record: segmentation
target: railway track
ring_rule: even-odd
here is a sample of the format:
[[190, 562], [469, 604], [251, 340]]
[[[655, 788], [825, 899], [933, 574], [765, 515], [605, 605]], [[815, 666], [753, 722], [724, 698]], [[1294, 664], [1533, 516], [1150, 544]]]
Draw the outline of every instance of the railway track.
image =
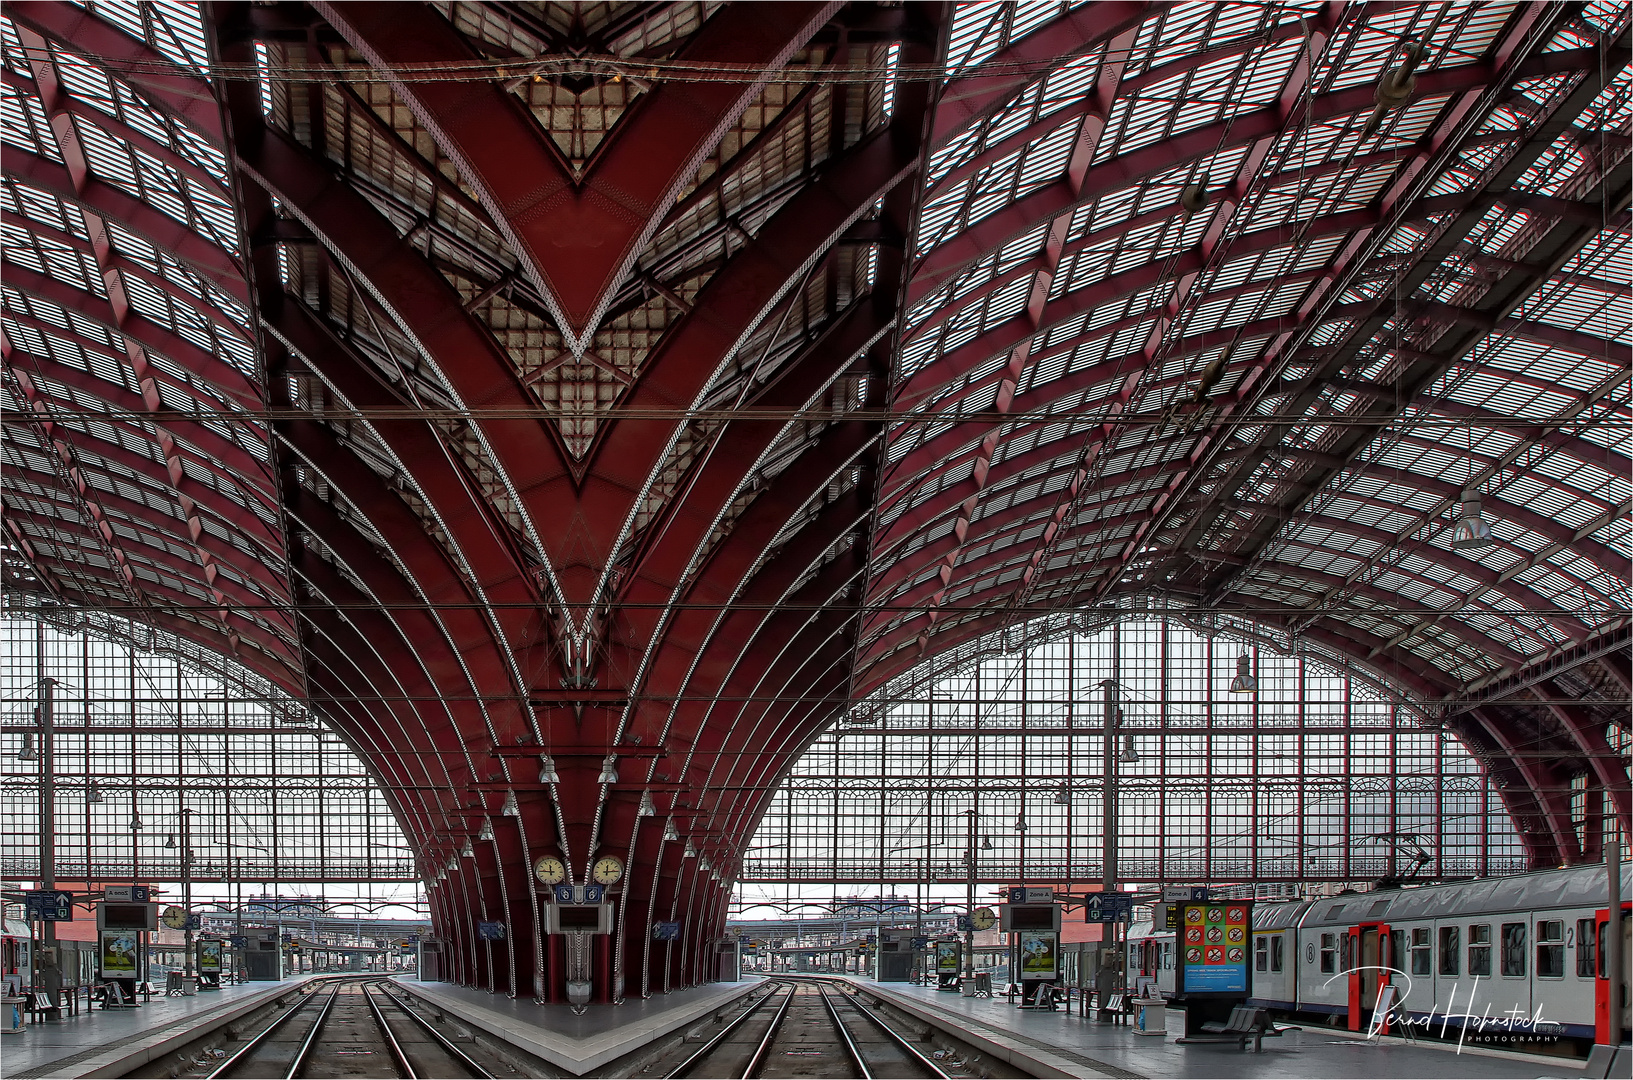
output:
[[952, 1078], [978, 1075], [953, 1059], [939, 1061], [923, 1052], [888, 1020], [847, 990], [817, 982], [782, 982], [666, 1075], [677, 1078], [784, 1078]]
[[308, 994], [235, 1051], [226, 1055], [203, 1076], [247, 1080], [270, 1078], [324, 1080], [329, 1078], [384, 1077], [418, 1080], [491, 1077], [495, 1074], [447, 1037], [407, 1001], [387, 988], [383, 979], [363, 979], [330, 985]]

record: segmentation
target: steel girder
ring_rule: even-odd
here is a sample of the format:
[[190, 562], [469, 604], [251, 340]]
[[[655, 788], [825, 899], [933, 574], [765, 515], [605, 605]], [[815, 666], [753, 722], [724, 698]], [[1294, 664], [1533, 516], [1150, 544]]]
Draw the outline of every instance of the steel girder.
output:
[[[413, 179], [507, 242], [515, 273], [461, 253], [447, 224], [422, 220], [328, 137], [325, 91], [291, 84], [308, 119], [263, 118], [255, 84], [228, 85], [232, 122], [223, 124], [214, 87], [191, 75], [155, 87], [153, 51], [66, 4], [16, 4], [26, 24], [119, 70], [174, 116], [214, 112], [207, 133], [263, 191], [240, 192], [254, 271], [103, 181], [33, 154], [8, 155], [6, 173], [155, 240], [259, 315], [269, 384], [311, 377], [356, 410], [411, 409], [439, 375], [473, 425], [454, 434], [436, 410], [357, 420], [279, 414], [273, 450], [303, 461], [256, 480], [303, 529], [301, 656], [325, 711], [372, 765], [412, 834], [459, 980], [542, 997], [559, 993], [528, 870], [538, 853], [560, 852], [578, 880], [596, 851], [620, 852], [631, 867], [622, 928], [605, 962], [642, 992], [703, 979], [741, 845], [791, 758], [846, 701], [928, 655], [1004, 624], [1010, 613], [877, 620], [858, 628], [862, 586], [874, 603], [935, 607], [950, 590], [975, 588], [972, 603], [1086, 602], [1126, 558], [1108, 545], [1084, 567], [1055, 568], [1051, 556], [1171, 513], [1176, 497], [1147, 512], [1133, 502], [1219, 460], [1220, 414], [1203, 411], [1204, 449], [1173, 461], [1123, 460], [1185, 437], [1106, 424], [1000, 460], [1039, 425], [958, 426], [874, 476], [878, 419], [821, 418], [802, 432], [753, 414], [695, 430], [675, 416], [714, 396], [770, 411], [826, 402], [845, 376], [866, 375], [870, 403], [881, 404], [900, 295], [925, 301], [1010, 239], [1042, 228], [1042, 250], [919, 320], [910, 335], [938, 335], [1023, 288], [1022, 309], [898, 384], [896, 403], [948, 409], [989, 394], [996, 415], [1094, 409], [1069, 397], [1111, 380], [1118, 407], [1134, 408], [1136, 385], [1117, 365], [1177, 362], [1255, 335], [1267, 341], [1255, 378], [1224, 405], [1240, 412], [1289, 342], [1280, 317], [1168, 340], [1198, 304], [1220, 263], [1334, 236], [1351, 241], [1323, 270], [1284, 270], [1277, 279], [1323, 328], [1365, 324], [1375, 303], [1326, 301], [1364, 238], [1390, 225], [1493, 205], [1441, 194], [1395, 206], [1489, 84], [1578, 70], [1597, 54], [1517, 57], [1518, 20], [1478, 63], [1450, 61], [1419, 74], [1416, 100], [1445, 100], [1437, 125], [1412, 141], [1397, 189], [1292, 227], [1245, 225], [1258, 167], [1306, 122], [1341, 124], [1373, 107], [1371, 84], [1309, 93], [1322, 51], [1375, 9], [1336, 7], [1123, 75], [1158, 4], [1079, 8], [1025, 34], [939, 89], [899, 80], [893, 123], [845, 111], [873, 90], [790, 95], [826, 122], [829, 145], [777, 188], [754, 192], [760, 154], [811, 121], [788, 106], [753, 124], [743, 118], [797, 50], [848, 39], [823, 27], [842, 6], [727, 7], [651, 53], [654, 63], [748, 58], [755, 69], [740, 83], [655, 82], [574, 176], [543, 121], [505, 85], [532, 60], [503, 54], [504, 77], [427, 82], [413, 65], [500, 57], [490, 41], [425, 7], [318, 8], [391, 91], [380, 112], [345, 90], [371, 139], [399, 143]], [[653, 292], [669, 307], [584, 449], [568, 449], [486, 304], [497, 297], [562, 339], [582, 359], [597, 329], [629, 315]], [[1235, 175], [1208, 185], [1217, 201], [1196, 244], [1073, 291], [1057, 280], [1098, 242], [1117, 243], [1175, 220], [1172, 209], [1149, 210], [1080, 240], [1067, 236], [1079, 208], [1181, 164], [1245, 152]], [[1108, 144], [1119, 96], [1298, 40], [1306, 43], [1272, 103], [1122, 152]], [[904, 264], [889, 239], [914, 236], [918, 211], [1066, 123], [1078, 126], [1061, 178], [1033, 187]], [[1359, 631], [1333, 613], [1304, 632], [1427, 698], [1457, 689], [1400, 642]], [[998, 116], [1053, 63], [1108, 52], [1094, 87], [1036, 123], [998, 128]], [[283, 33], [279, 13], [232, 4], [211, 11], [222, 57], [244, 63], [261, 35], [299, 49], [332, 38]], [[1447, 303], [1412, 316], [1522, 334], [1595, 355], [1598, 338]], [[670, 800], [726, 882], [698, 873], [637, 809], [643, 789]], [[1543, 821], [1561, 853], [1556, 775], [1515, 765], [1514, 807]], [[1032, 387], [1037, 366], [1120, 335], [1142, 337], [1133, 352]], [[1045, 341], [1045, 334], [1172, 281], [1172, 305]], [[212, 357], [132, 313], [109, 323], [202, 373]], [[767, 385], [732, 372], [735, 354], [769, 329], [785, 360]], [[945, 11], [898, 13], [902, 64], [934, 61], [925, 40]], [[966, 463], [976, 473], [855, 542], [863, 524]], [[987, 143], [931, 182], [902, 183], [963, 132]], [[1491, 198], [1574, 223], [1582, 206], [1509, 186]], [[995, 515], [980, 508], [1023, 477], [1069, 483]], [[1503, 762], [1519, 743], [1489, 709], [1469, 732]], [[1526, 583], [1461, 561], [1458, 573], [1549, 610]], [[658, 956], [641, 921], [685, 913], [686, 940]], [[366, 291], [360, 320], [325, 307], [331, 272]], [[827, 291], [801, 342], [774, 330], [821, 283]], [[648, 272], [656, 237], [682, 252], [683, 287]], [[1610, 557], [1613, 548], [1512, 506], [1580, 553]], [[1263, 606], [1252, 579], [1212, 575], [1219, 599]], [[687, 195], [700, 162], [716, 154], [729, 129], [741, 149]], [[503, 917], [511, 940], [499, 951], [475, 940], [474, 920]], [[1449, 633], [1512, 664], [1522, 659], [1459, 623]], [[561, 784], [532, 783], [530, 756], [553, 752]], [[1225, 305], [1252, 297], [1255, 281], [1218, 284], [1207, 296]], [[919, 532], [952, 520], [951, 537], [899, 558]], [[457, 851], [488, 815], [496, 836], [467, 861]], [[54, 108], [61, 130], [99, 119], [70, 100]], [[854, 285], [853, 249], [877, 261], [870, 292]], [[1172, 394], [1190, 379], [1184, 364], [1145, 383]], [[617, 754], [622, 782], [599, 785], [596, 763]], [[86, 299], [41, 280], [41, 296], [83, 307]], [[382, 458], [402, 467], [400, 494], [375, 470]], [[518, 38], [551, 34], [518, 8]], [[657, 4], [621, 16], [626, 27], [664, 16]], [[993, 586], [993, 576], [1025, 566], [1019, 589]], [[1370, 601], [1388, 595], [1368, 580], [1344, 586]], [[1357, 523], [1350, 535], [1383, 544], [1388, 531]], [[191, 488], [184, 497], [206, 509], [229, 500]], [[1592, 746], [1591, 720], [1575, 719], [1576, 747]], [[392, 372], [398, 337], [419, 356]], [[312, 248], [278, 213], [297, 218], [322, 247]], [[333, 487], [345, 505], [325, 506], [311, 485]], [[260, 408], [264, 391], [249, 379], [241, 403]], [[519, 814], [501, 819], [494, 808], [508, 790]], [[345, 333], [372, 318], [392, 334]], [[141, 269], [112, 260], [103, 269], [139, 278]], [[405, 105], [424, 129], [389, 120]], [[159, 483], [166, 468], [150, 461], [137, 471]], [[285, 550], [263, 525], [259, 549]], [[435, 746], [435, 770], [409, 751]], [[1093, 499], [1099, 521], [1073, 517]], [[702, 450], [676, 449], [702, 431]]]
[[483, 203], [558, 318], [575, 355], [585, 350], [613, 296], [683, 186], [778, 69], [843, 5], [831, 2], [733, 6], [708, 20], [677, 57], [701, 66], [726, 63], [759, 69], [761, 76], [750, 80], [662, 83], [646, 94], [579, 177], [531, 116], [496, 82], [405, 82], [397, 72], [407, 65], [475, 58], [453, 26], [429, 8], [397, 4], [341, 5], [319, 1], [313, 7], [385, 76], [464, 176], [474, 182]]

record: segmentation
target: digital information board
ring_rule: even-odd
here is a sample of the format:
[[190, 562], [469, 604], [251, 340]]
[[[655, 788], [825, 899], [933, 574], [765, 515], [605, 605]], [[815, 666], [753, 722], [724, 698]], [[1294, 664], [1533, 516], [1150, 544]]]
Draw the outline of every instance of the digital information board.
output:
[[942, 941], [936, 943], [936, 968], [939, 973], [958, 973], [961, 954], [961, 947], [959, 943], [954, 941]]
[[1179, 906], [1179, 978], [1175, 987], [1178, 994], [1233, 994], [1247, 996], [1251, 991], [1250, 954], [1252, 903], [1248, 901], [1214, 901], [1206, 903], [1189, 902]]

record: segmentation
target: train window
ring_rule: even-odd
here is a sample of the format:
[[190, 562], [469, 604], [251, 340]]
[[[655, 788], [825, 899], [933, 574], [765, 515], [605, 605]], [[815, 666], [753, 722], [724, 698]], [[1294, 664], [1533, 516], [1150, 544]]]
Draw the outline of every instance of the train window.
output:
[[1277, 973], [1283, 971], [1284, 963], [1284, 937], [1278, 934], [1271, 939], [1270, 962], [1270, 972]]
[[1428, 927], [1414, 928], [1411, 932], [1411, 969], [1413, 975], [1430, 975], [1432, 970], [1432, 955], [1431, 932]]
[[1354, 969], [1357, 963], [1355, 955], [1355, 934], [1345, 933], [1340, 936], [1340, 960], [1343, 970], [1347, 972]]
[[1501, 973], [1505, 976], [1524, 976], [1526, 972], [1526, 923], [1508, 923], [1501, 926]]
[[1443, 976], [1458, 977], [1460, 967], [1460, 932], [1457, 926], [1440, 927], [1439, 935], [1440, 941], [1440, 955], [1439, 974]]
[[1536, 972], [1538, 977], [1561, 978], [1565, 975], [1564, 954], [1564, 924], [1562, 920], [1540, 920], [1536, 922], [1537, 951]]
[[1576, 925], [1576, 975], [1581, 978], [1593, 978], [1595, 973], [1596, 938], [1593, 919], [1579, 919]]
[[1469, 925], [1468, 972], [1471, 976], [1490, 976], [1492, 971], [1491, 962], [1491, 929], [1489, 924]]
[[1269, 950], [1270, 938], [1263, 936], [1255, 938], [1254, 948], [1255, 958], [1255, 972], [1267, 972], [1269, 968]]
[[1337, 969], [1337, 935], [1333, 933], [1323, 933], [1320, 937], [1320, 972], [1326, 974], [1336, 973]]

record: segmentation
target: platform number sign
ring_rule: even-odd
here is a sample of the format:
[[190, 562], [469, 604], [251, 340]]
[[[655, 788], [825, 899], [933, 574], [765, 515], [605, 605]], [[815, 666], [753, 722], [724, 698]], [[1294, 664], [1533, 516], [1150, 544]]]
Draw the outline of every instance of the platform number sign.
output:
[[1215, 901], [1205, 903], [1187, 903], [1179, 906], [1178, 927], [1180, 964], [1177, 992], [1189, 995], [1201, 994], [1248, 995], [1251, 991], [1250, 957], [1251, 947], [1252, 905], [1250, 901]]

